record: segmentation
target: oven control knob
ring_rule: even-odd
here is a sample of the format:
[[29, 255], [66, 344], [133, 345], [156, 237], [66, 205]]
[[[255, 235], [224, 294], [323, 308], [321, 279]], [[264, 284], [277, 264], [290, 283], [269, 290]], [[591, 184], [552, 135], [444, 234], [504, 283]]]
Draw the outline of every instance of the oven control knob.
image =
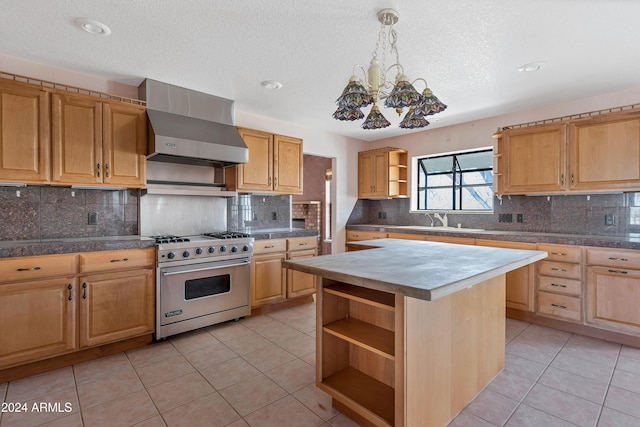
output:
[[250, 248], [249, 247], [248, 245], [244, 245], [242, 249], [243, 252], [248, 252]]
[[183, 255], [184, 258], [188, 258], [190, 256], [190, 252], [188, 251], [184, 251], [182, 255]]
[[197, 248], [195, 252], [197, 253], [195, 254], [201, 255], [203, 253], [203, 249], [201, 248]]
[[170, 252], [167, 254], [167, 258], [169, 259], [173, 259], [175, 258], [175, 254], [174, 252]]
[[208, 253], [213, 254], [215, 251], [215, 247], [212, 246], [208, 248]]
[[239, 250], [238, 249], [236, 246], [232, 246], [231, 248], [231, 252], [234, 253], [235, 253]]
[[226, 246], [221, 246], [219, 249], [220, 252], [226, 252], [227, 248]]

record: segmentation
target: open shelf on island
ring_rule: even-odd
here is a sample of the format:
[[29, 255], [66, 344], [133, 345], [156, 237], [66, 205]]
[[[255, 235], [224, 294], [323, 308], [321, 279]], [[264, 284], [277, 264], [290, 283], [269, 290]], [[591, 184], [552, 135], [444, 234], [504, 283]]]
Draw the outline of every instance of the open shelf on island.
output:
[[394, 332], [353, 318], [346, 318], [324, 326], [324, 331], [375, 353], [390, 360], [395, 360], [394, 337]]
[[385, 310], [394, 311], [395, 303], [395, 298], [394, 294], [384, 292], [344, 283], [337, 282], [328, 287], [323, 288], [325, 292], [330, 294], [356, 301]]

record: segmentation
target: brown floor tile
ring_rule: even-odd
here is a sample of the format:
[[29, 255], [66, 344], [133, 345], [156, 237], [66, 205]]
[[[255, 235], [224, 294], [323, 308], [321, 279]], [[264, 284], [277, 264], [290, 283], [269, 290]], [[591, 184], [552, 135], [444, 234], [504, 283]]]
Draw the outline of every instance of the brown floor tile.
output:
[[284, 341], [278, 343], [279, 346], [283, 348], [287, 351], [299, 357], [309, 353], [315, 351], [316, 340], [308, 335], [303, 334]]
[[242, 381], [244, 381], [254, 377], [260, 374], [258, 370], [243, 359], [239, 357], [211, 366], [200, 371], [201, 373], [216, 390], [222, 389]]
[[166, 424], [163, 419], [160, 415], [158, 415], [153, 417], [139, 423], [133, 425], [132, 427], [166, 427]]
[[93, 427], [109, 426], [130, 425], [143, 421], [158, 415], [157, 411], [151, 400], [145, 391], [140, 391], [93, 407], [83, 411], [83, 418], [85, 425]]
[[260, 349], [266, 347], [272, 343], [260, 335], [252, 331], [251, 333], [235, 338], [225, 341], [225, 345], [226, 345], [233, 351], [239, 355], [243, 355]]
[[162, 342], [156, 342], [144, 347], [126, 352], [126, 354], [132, 364], [135, 368], [149, 364], [156, 363], [165, 359], [177, 356], [180, 354], [169, 341], [164, 341]]
[[238, 413], [221, 397], [219, 393], [213, 393], [175, 408], [163, 414], [163, 417], [168, 427], [190, 427], [225, 426], [234, 421], [240, 419]]
[[640, 394], [640, 375], [618, 369], [615, 369], [613, 377], [611, 381], [611, 385], [630, 391], [636, 393]]
[[523, 404], [518, 407], [505, 425], [505, 427], [574, 427], [575, 425], [547, 413]]
[[297, 400], [290, 396], [287, 396], [263, 408], [259, 409], [245, 417], [246, 421], [253, 427], [316, 427], [323, 420]]
[[239, 382], [220, 391], [220, 393], [226, 401], [230, 403], [237, 412], [244, 417], [252, 412], [278, 400], [287, 395], [286, 391], [264, 375], [261, 374], [248, 380]]
[[125, 396], [137, 391], [143, 390], [143, 386], [135, 371], [132, 369], [129, 371], [124, 371], [116, 373], [109, 377], [101, 377], [94, 381], [78, 385], [77, 390], [82, 410], [86, 409], [99, 404]]
[[56, 420], [49, 422], [40, 425], [40, 427], [83, 427], [82, 417], [79, 411], [71, 415], [65, 416]]
[[521, 401], [535, 383], [535, 379], [531, 379], [516, 375], [511, 372], [504, 370], [486, 387], [488, 389], [517, 401]]
[[125, 354], [126, 353], [119, 353], [114, 355], [109, 356], [74, 365], [73, 368], [76, 384], [82, 384], [113, 376], [121, 372], [128, 371], [133, 372], [133, 366]]
[[495, 425], [472, 414], [465, 410], [455, 417], [447, 426], [450, 427], [495, 427]]
[[547, 366], [543, 364], [534, 362], [516, 355], [506, 353], [505, 358], [505, 371], [516, 375], [522, 377], [534, 380], [537, 380], [543, 373]]
[[502, 425], [509, 417], [518, 405], [517, 401], [506, 397], [491, 390], [485, 389], [466, 407], [466, 411], [482, 419], [497, 425]]
[[636, 359], [624, 356], [620, 356], [616, 365], [616, 369], [640, 375], [640, 359]]
[[[46, 395], [32, 399], [16, 400], [9, 400], [6, 402], [19, 402], [24, 404], [27, 412], [10, 412], [1, 414], [0, 425], [6, 427], [21, 426], [19, 427], [37, 426], [63, 418], [80, 411], [80, 409], [75, 388], [52, 392]], [[51, 407], [55, 408], [53, 410], [47, 409]], [[46, 406], [49, 404], [53, 406]]]
[[187, 374], [195, 371], [194, 367], [181, 355], [167, 358], [151, 364], [147, 364], [135, 369], [146, 388]]
[[586, 377], [599, 382], [605, 383], [609, 383], [610, 380], [613, 373], [613, 367], [604, 365], [578, 357], [566, 354], [561, 351], [549, 366]]
[[237, 357], [237, 354], [235, 353], [224, 344], [218, 342], [207, 347], [198, 349], [188, 353], [184, 354], [184, 356], [196, 369], [201, 370], [208, 367]]
[[604, 406], [598, 423], [598, 427], [635, 427], [640, 426], [640, 418], [636, 418], [618, 411], [605, 407]]
[[253, 333], [253, 331], [247, 327], [243, 326], [241, 322], [230, 321], [222, 324], [215, 325], [207, 329], [214, 337], [223, 342]]
[[296, 359], [292, 361], [279, 366], [266, 372], [266, 375], [287, 391], [287, 392], [292, 393], [315, 382], [315, 368], [311, 366], [299, 359]]
[[184, 376], [150, 387], [147, 390], [157, 409], [162, 413], [164, 413], [171, 409], [215, 392], [215, 390], [197, 371]]
[[636, 348], [627, 346], [622, 346], [621, 350], [620, 355], [623, 356], [636, 359], [640, 359], [640, 348]]
[[332, 400], [331, 396], [321, 390], [313, 384], [311, 384], [293, 393], [294, 397], [317, 415], [325, 420], [329, 420], [337, 415], [339, 412], [332, 408], [331, 404]]
[[201, 348], [206, 348], [219, 342], [221, 342], [217, 339], [206, 330], [202, 329], [198, 329], [198, 330], [172, 336], [170, 339], [171, 344], [181, 353], [185, 354]]
[[571, 394], [548, 387], [540, 384], [536, 384], [523, 401], [525, 405], [530, 406], [564, 420], [580, 426], [595, 426], [597, 421], [601, 406], [597, 404], [575, 396]]
[[5, 402], [20, 402], [33, 399], [42, 396], [47, 396], [57, 391], [75, 388], [75, 382], [72, 367], [68, 367], [10, 382], [7, 389]]
[[635, 417], [640, 419], [640, 394], [635, 393], [615, 386], [610, 386], [604, 404], [604, 406]]
[[542, 384], [587, 400], [602, 405], [608, 386], [607, 384], [595, 381], [576, 374], [567, 372], [556, 368], [548, 368], [538, 381], [538, 384]]
[[260, 371], [265, 372], [276, 367], [296, 359], [296, 356], [293, 355], [275, 344], [271, 344], [266, 347], [244, 355], [242, 357]]

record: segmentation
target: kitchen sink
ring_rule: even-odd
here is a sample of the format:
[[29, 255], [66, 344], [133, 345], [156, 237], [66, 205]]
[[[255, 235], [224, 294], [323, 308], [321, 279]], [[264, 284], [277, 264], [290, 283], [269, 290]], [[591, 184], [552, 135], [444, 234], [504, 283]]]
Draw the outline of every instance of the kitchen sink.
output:
[[467, 228], [463, 227], [459, 228], [458, 227], [430, 226], [395, 226], [395, 228], [407, 229], [424, 230], [428, 231], [451, 232], [470, 232], [485, 231], [484, 229], [472, 228]]

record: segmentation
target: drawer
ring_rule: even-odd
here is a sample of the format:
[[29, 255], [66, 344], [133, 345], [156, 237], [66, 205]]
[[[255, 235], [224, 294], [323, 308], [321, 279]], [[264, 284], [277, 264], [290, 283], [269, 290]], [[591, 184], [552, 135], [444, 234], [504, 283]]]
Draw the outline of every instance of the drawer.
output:
[[581, 298], [560, 295], [543, 292], [538, 292], [537, 295], [538, 300], [537, 311], [538, 314], [559, 318], [572, 321], [579, 322], [582, 320]]
[[387, 232], [368, 231], [348, 230], [346, 235], [347, 241], [351, 241], [370, 240], [376, 239], [387, 238]]
[[623, 267], [633, 269], [640, 269], [640, 251], [624, 250], [616, 250], [593, 248], [587, 248], [587, 264], [608, 266]]
[[80, 272], [83, 273], [103, 271], [109, 271], [122, 270], [136, 268], [145, 268], [155, 266], [155, 248], [147, 249], [135, 249], [111, 251], [105, 251], [84, 253], [80, 254]]
[[32, 256], [27, 257], [5, 258], [0, 260], [0, 270], [2, 274], [0, 278], [0, 282], [11, 282], [44, 278], [50, 277], [71, 276], [76, 273], [78, 256], [75, 254], [64, 254], [60, 255]]
[[538, 274], [550, 276], [577, 279], [582, 279], [582, 265], [580, 264], [565, 263], [561, 262], [549, 261], [545, 260], [539, 261], [536, 265]]
[[559, 293], [578, 296], [582, 295], [582, 282], [581, 280], [553, 277], [538, 275], [538, 291], [546, 291]]
[[303, 250], [314, 249], [317, 247], [318, 240], [317, 236], [307, 236], [305, 237], [301, 237], [291, 238], [287, 239], [287, 251]]
[[572, 246], [549, 244], [538, 244], [537, 247], [538, 250], [546, 251], [549, 254], [546, 260], [551, 261], [556, 261], [574, 263], [582, 263], [582, 248], [579, 246]]
[[261, 254], [279, 252], [286, 252], [287, 244], [287, 239], [271, 239], [269, 240], [255, 240], [253, 250], [255, 254]]

